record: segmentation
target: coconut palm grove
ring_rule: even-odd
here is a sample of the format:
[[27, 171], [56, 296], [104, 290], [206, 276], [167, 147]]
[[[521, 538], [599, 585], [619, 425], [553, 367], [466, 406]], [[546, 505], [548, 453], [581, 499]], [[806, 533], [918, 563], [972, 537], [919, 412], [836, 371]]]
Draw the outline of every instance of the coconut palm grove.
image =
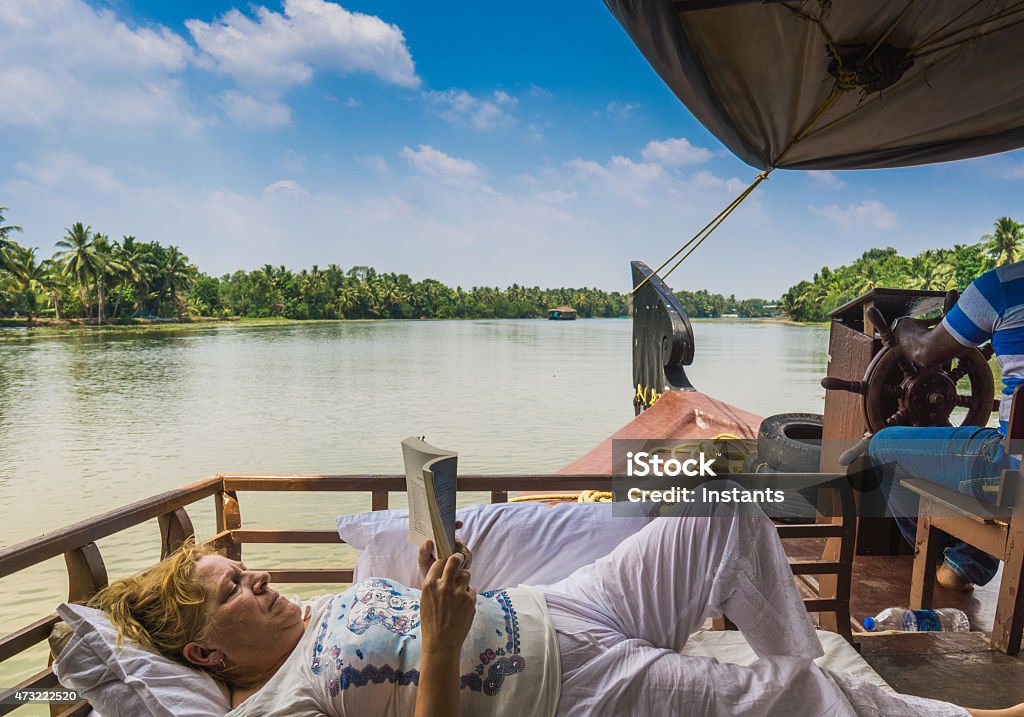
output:
[[[13, 239], [22, 227], [7, 222], [8, 207], [0, 205], [0, 317], [17, 322], [134, 323], [214, 317], [309, 319], [542, 318], [551, 306], [572, 305], [581, 317], [620, 317], [628, 314], [627, 295], [593, 288], [543, 288], [526, 286], [453, 288], [431, 278], [415, 281], [406, 274], [381, 273], [369, 266], [342, 267], [335, 263], [294, 271], [284, 266], [270, 266], [213, 277], [201, 272], [178, 247], [142, 241], [131, 235], [115, 240], [79, 221], [68, 227], [49, 258], [42, 258], [37, 247], [23, 247]], [[754, 318], [775, 315], [801, 322], [824, 321], [830, 311], [875, 286], [930, 290], [963, 289], [982, 272], [1024, 258], [1022, 223], [1002, 216], [979, 242], [927, 250], [913, 257], [900, 256], [894, 248], [870, 249], [849, 265], [827, 268], [789, 288], [777, 302], [759, 298], [739, 299], [702, 290], [676, 292], [684, 308], [694, 318], [714, 318], [726, 315]]]

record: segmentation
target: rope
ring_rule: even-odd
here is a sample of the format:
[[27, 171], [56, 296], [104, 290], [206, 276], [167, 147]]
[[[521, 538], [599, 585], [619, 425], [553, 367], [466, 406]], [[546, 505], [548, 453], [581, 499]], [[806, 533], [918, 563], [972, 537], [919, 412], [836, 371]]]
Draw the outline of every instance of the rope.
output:
[[560, 501], [577, 501], [579, 494], [571, 491], [566, 493], [558, 493], [536, 494], [517, 496], [509, 499], [509, 502], [537, 502]]
[[773, 168], [769, 169], [760, 173], [751, 185], [746, 188], [742, 193], [667, 259], [661, 265], [634, 287], [631, 293], [634, 294], [671, 261], [695, 242], [697, 243], [667, 272], [660, 278], [664, 279], [706, 239], [753, 191], [761, 182], [767, 179]]
[[770, 169], [759, 174], [755, 180], [720, 216], [714, 223], [704, 236], [699, 239], [694, 246], [673, 265], [662, 277], [663, 279], [668, 277], [682, 262], [692, 254], [715, 229], [722, 224], [725, 220], [756, 188], [759, 184], [767, 179], [772, 169]]

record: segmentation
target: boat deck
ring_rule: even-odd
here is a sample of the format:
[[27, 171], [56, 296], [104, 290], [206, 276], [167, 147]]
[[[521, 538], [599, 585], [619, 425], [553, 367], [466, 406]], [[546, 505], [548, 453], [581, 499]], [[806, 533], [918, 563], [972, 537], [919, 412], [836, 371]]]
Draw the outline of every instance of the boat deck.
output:
[[[913, 555], [896, 556], [858, 556], [854, 559], [851, 604], [854, 637], [864, 658], [892, 687], [901, 692], [938, 699], [976, 708], [1001, 708], [1024, 701], [1024, 656], [1011, 657], [992, 649], [985, 634], [992, 630], [1000, 575], [987, 585], [968, 593], [948, 591], [936, 586], [933, 607], [956, 607], [967, 613], [973, 632], [964, 634], [936, 633], [904, 633], [872, 634], [864, 632], [860, 622], [865, 616], [873, 616], [887, 607], [906, 605], [909, 595]], [[807, 540], [795, 545], [787, 543], [787, 552], [794, 557], [810, 556], [824, 548], [821, 540]], [[801, 577], [809, 596], [815, 582], [813, 578]]]

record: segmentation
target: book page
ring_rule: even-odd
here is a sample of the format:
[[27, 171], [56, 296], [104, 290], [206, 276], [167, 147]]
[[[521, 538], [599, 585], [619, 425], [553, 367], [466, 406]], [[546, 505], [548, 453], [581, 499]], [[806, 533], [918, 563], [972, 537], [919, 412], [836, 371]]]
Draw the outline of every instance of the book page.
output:
[[[450, 555], [454, 540], [456, 476], [457, 454], [427, 444], [422, 438], [412, 437], [402, 441], [402, 446], [409, 506], [409, 542], [418, 545], [427, 540], [433, 540], [435, 545], [435, 555]], [[431, 464], [438, 474], [426, 468]]]
[[430, 461], [424, 468], [424, 480], [432, 494], [432, 504], [437, 509], [432, 512], [433, 530], [437, 559], [444, 560], [454, 552], [455, 537], [457, 479], [457, 456], [448, 456]]
[[433, 523], [431, 515], [430, 501], [422, 472], [418, 475], [407, 476], [407, 489], [409, 509], [409, 542], [416, 545], [420, 545], [427, 540], [433, 540]]

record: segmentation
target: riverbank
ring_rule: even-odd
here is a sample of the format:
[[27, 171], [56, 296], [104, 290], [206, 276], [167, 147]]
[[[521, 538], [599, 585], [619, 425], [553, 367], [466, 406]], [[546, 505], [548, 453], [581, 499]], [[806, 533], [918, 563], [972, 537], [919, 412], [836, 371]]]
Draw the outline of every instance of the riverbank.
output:
[[[40, 318], [30, 322], [20, 318], [0, 318], [0, 329], [22, 329], [40, 333], [78, 331], [91, 332], [129, 332], [138, 330], [153, 331], [171, 331], [222, 326], [314, 325], [344, 323], [368, 323], [413, 321], [516, 321], [525, 319], [497, 317], [470, 317], [451, 319], [430, 318], [426, 317], [406, 319], [383, 318], [363, 319], [291, 319], [282, 317], [250, 318], [233, 316], [229, 317], [196, 317], [185, 319], [129, 319], [109, 320], [99, 326], [94, 319], [62, 319]], [[543, 316], [524, 320], [547, 321]], [[601, 317], [581, 317], [582, 321]], [[628, 316], [620, 316], [613, 319], [628, 319]], [[706, 319], [717, 321], [722, 319]]]
[[[440, 321], [453, 319], [435, 319], [431, 318], [405, 319], [378, 318], [374, 319], [292, 319], [280, 317], [253, 318], [233, 317], [195, 317], [184, 319], [126, 319], [110, 320], [99, 326], [94, 319], [66, 319], [38, 318], [30, 322], [21, 318], [0, 318], [0, 340], [23, 336], [22, 330], [29, 331], [34, 335], [56, 335], [79, 332], [92, 333], [168, 332], [229, 326], [242, 327], [253, 327], [283, 325], [314, 325], [344, 323], [356, 323]], [[690, 319], [696, 323], [741, 322], [800, 327], [805, 326], [826, 326], [828, 322], [802, 322], [779, 318], [740, 318], [707, 317]], [[515, 321], [520, 319], [476, 317], [453, 320], [478, 321]], [[547, 321], [542, 318], [534, 318], [533, 321]], [[629, 319], [624, 316], [617, 319]]]
[[0, 319], [0, 340], [16, 338], [27, 335], [38, 335], [55, 336], [82, 333], [93, 334], [147, 332], [170, 332], [230, 326], [252, 327], [278, 325], [313, 323], [338, 323], [342, 320], [299, 321], [281, 318], [267, 318], [253, 319], [234, 317], [225, 318], [211, 317], [197, 317], [189, 320], [163, 320], [141, 319], [119, 320], [115, 322], [97, 325], [94, 320], [76, 319], [68, 320], [38, 319], [30, 323], [22, 319]]

